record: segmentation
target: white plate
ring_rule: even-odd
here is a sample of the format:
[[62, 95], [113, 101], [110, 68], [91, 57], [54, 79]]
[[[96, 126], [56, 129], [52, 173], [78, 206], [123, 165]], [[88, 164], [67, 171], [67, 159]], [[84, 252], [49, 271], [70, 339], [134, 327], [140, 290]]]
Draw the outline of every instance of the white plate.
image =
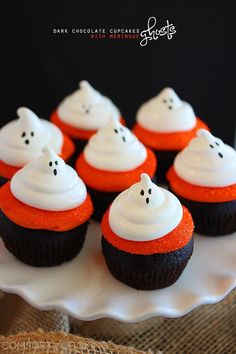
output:
[[128, 322], [140, 321], [154, 316], [177, 317], [184, 315], [202, 304], [216, 303], [225, 297], [236, 285], [236, 233], [228, 236], [218, 237], [213, 238], [196, 235], [194, 253], [186, 269], [178, 281], [169, 288], [152, 291], [138, 291], [119, 282], [109, 273], [101, 252], [100, 241], [100, 228], [95, 222], [90, 225], [85, 245], [81, 253], [72, 261], [56, 267], [48, 268], [34, 268], [17, 261], [4, 247], [0, 240], [0, 288], [4, 291], [18, 294], [35, 307], [43, 310], [52, 309], [62, 309], [74, 317], [83, 320], [92, 320], [104, 317], [108, 317]]

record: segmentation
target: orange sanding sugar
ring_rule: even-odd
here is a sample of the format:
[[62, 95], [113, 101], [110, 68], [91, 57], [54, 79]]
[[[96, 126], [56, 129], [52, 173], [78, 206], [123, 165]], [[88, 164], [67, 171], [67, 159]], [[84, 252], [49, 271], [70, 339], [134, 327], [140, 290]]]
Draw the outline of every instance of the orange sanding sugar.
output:
[[[56, 125], [66, 134], [72, 138], [77, 139], [84, 140], [88, 140], [92, 135], [96, 133], [96, 130], [86, 130], [77, 128], [62, 121], [59, 116], [57, 112], [58, 111], [54, 111], [51, 116], [51, 121]], [[120, 121], [123, 125], [125, 125], [125, 121], [121, 116]]]
[[[62, 150], [60, 156], [61, 157], [66, 161], [71, 157], [75, 150], [75, 148], [74, 144], [70, 138], [68, 136], [64, 135], [63, 136], [63, 145]], [[7, 164], [1, 160], [0, 161], [0, 176], [7, 179], [11, 179], [14, 174], [20, 169], [23, 167], [21, 166], [12, 166]]]
[[160, 133], [145, 129], [141, 125], [137, 123], [133, 128], [133, 132], [138, 138], [142, 142], [147, 146], [154, 149], [159, 150], [182, 150], [188, 144], [190, 140], [194, 138], [196, 135], [197, 130], [203, 128], [209, 130], [208, 126], [201, 120], [198, 117], [196, 121], [196, 126], [192, 129], [188, 131], [183, 131], [168, 133]]
[[93, 212], [93, 208], [91, 200], [88, 194], [84, 202], [78, 207], [70, 210], [64, 211], [50, 211], [38, 209], [27, 205], [21, 202], [15, 198], [11, 192], [10, 187], [10, 182], [7, 182], [0, 190], [0, 207], [2, 211], [6, 216], [9, 219], [16, 224], [23, 227], [31, 229], [43, 229], [57, 231], [67, 231], [72, 229], [84, 223], [89, 219]]
[[147, 149], [147, 157], [145, 161], [138, 167], [132, 170], [119, 172], [119, 171], [114, 172], [110, 171], [101, 170], [91, 166], [86, 161], [83, 152], [79, 157], [76, 162], [76, 169], [79, 175], [89, 187], [93, 188], [93, 189], [105, 192], [117, 192], [125, 190], [133, 184], [140, 181], [140, 173], [146, 173], [152, 178], [155, 174], [157, 163], [155, 155], [150, 149]]
[[167, 178], [172, 190], [178, 195], [182, 197], [193, 201], [200, 202], [225, 202], [229, 201], [236, 200], [236, 184], [231, 185], [226, 187], [207, 187], [197, 186], [189, 183], [180, 178], [176, 173], [173, 166], [171, 167], [167, 174]]
[[109, 209], [105, 214], [102, 221], [101, 226], [102, 232], [105, 239], [113, 246], [120, 250], [134, 254], [138, 254], [147, 255], [158, 253], [165, 253], [177, 250], [183, 248], [191, 239], [193, 234], [194, 226], [192, 218], [187, 208], [183, 207], [183, 217], [181, 221], [177, 227], [169, 233], [163, 237], [150, 241], [132, 241], [124, 239], [116, 235], [111, 229], [109, 223]]

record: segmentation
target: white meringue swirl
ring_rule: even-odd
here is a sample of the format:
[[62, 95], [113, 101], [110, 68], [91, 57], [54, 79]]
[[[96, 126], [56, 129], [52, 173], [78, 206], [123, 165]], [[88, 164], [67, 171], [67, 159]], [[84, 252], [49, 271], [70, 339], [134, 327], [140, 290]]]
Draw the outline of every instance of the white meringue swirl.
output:
[[111, 115], [117, 120], [120, 118], [121, 114], [117, 107], [113, 103], [109, 98], [102, 95], [96, 90], [86, 81], [81, 81], [79, 84], [79, 89], [70, 95], [65, 98], [59, 106], [57, 111], [59, 116], [62, 121], [73, 126], [77, 128], [88, 130], [96, 130], [106, 125]]
[[60, 154], [63, 146], [63, 133], [55, 125], [43, 119], [39, 119], [29, 108], [22, 107], [17, 110], [19, 119], [10, 122], [1, 128], [0, 133], [0, 160], [9, 165], [21, 167], [40, 156], [42, 152], [42, 148], [46, 145], [50, 146], [57, 154]]
[[213, 136], [211, 133], [204, 129], [200, 129], [197, 133], [197, 137], [192, 140], [185, 149], [180, 152], [176, 157], [174, 163], [174, 168], [179, 177], [188, 182], [194, 185], [213, 187], [225, 187], [236, 183], [236, 151], [231, 147], [223, 143], [223, 141], [218, 138]]
[[144, 103], [139, 109], [137, 113], [137, 120], [140, 125], [147, 129], [152, 131], [165, 133], [191, 130], [196, 124], [196, 119], [195, 114], [191, 105], [186, 102], [181, 101], [173, 89], [169, 88], [165, 88], [155, 97]]
[[147, 156], [147, 152], [145, 147], [136, 137], [131, 131], [119, 123], [119, 121], [111, 117], [110, 120], [106, 126], [99, 129], [97, 133], [92, 136], [89, 141], [84, 150], [84, 155], [87, 162], [92, 166], [101, 170], [114, 171], [126, 171], [131, 170], [141, 165], [145, 160]]
[[173, 194], [166, 190], [159, 187], [153, 183], [147, 174], [142, 174], [140, 182], [135, 184], [120, 194], [113, 202], [109, 211], [109, 224], [113, 232], [120, 237], [132, 241], [149, 241], [163, 237], [176, 228], [181, 221], [183, 216], [183, 209], [178, 199]]
[[48, 147], [44, 147], [42, 156], [28, 164], [16, 173], [13, 177], [10, 183], [11, 192], [18, 200], [27, 205], [40, 209], [52, 211], [63, 211], [75, 208], [82, 204], [86, 198], [87, 193], [85, 185], [83, 181], [79, 177], [74, 169], [68, 165]]

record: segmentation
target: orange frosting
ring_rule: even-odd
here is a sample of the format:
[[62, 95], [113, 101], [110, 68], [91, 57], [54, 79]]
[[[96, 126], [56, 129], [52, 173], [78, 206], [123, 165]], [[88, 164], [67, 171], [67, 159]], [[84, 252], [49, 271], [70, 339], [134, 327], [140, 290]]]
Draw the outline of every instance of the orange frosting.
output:
[[[72, 141], [68, 136], [64, 135], [63, 136], [63, 144], [61, 153], [59, 156], [66, 161], [70, 158], [75, 151], [75, 147], [73, 142]], [[5, 177], [3, 178], [10, 179], [20, 168], [21, 170], [22, 166], [15, 166], [9, 165], [0, 160], [0, 176]]]
[[189, 142], [189, 141], [195, 137], [197, 130], [203, 128], [209, 130], [208, 126], [201, 120], [197, 117], [196, 125], [194, 128], [188, 131], [183, 131], [168, 133], [161, 133], [148, 130], [144, 128], [140, 125], [136, 123], [133, 129], [133, 133], [137, 136], [140, 141], [151, 148], [158, 150], [182, 150]]
[[140, 173], [146, 173], [152, 178], [155, 174], [157, 163], [156, 158], [153, 152], [149, 149], [147, 149], [147, 157], [143, 164], [132, 170], [119, 172], [119, 171], [114, 172], [110, 171], [101, 170], [91, 166], [85, 159], [84, 154], [80, 154], [80, 155], [76, 162], [76, 169], [79, 175], [88, 186], [96, 190], [107, 192], [117, 192], [125, 190], [133, 184], [140, 181]]
[[105, 239], [113, 246], [120, 250], [134, 254], [148, 255], [158, 253], [165, 253], [178, 250], [184, 247], [191, 239], [193, 234], [194, 226], [192, 218], [187, 208], [183, 207], [183, 217], [181, 221], [177, 227], [169, 233], [163, 237], [150, 241], [132, 241], [124, 239], [115, 234], [111, 229], [109, 223], [109, 209], [105, 214], [102, 221], [101, 226], [102, 232]]
[[86, 200], [82, 204], [76, 208], [70, 210], [62, 211], [50, 211], [38, 209], [27, 205], [21, 202], [15, 198], [11, 192], [10, 187], [10, 182], [7, 182], [4, 186], [0, 188], [0, 207], [2, 211], [6, 216], [9, 219], [16, 224], [23, 227], [31, 229], [43, 229], [55, 231], [67, 231], [72, 229], [84, 223], [89, 219], [93, 212], [93, 208], [91, 200], [89, 195], [87, 194]]
[[167, 174], [167, 178], [173, 192], [182, 197], [191, 200], [199, 202], [224, 202], [231, 201], [236, 199], [236, 184], [231, 185], [226, 187], [204, 187], [191, 184], [185, 181], [178, 176], [175, 171], [173, 166], [171, 167]]
[[[85, 140], [89, 140], [89, 139], [92, 135], [96, 133], [97, 130], [90, 130], [80, 129], [66, 123], [61, 120], [57, 112], [58, 111], [54, 111], [51, 116], [51, 121], [56, 125], [66, 134], [72, 138], [76, 139]], [[125, 125], [125, 121], [121, 116], [120, 121], [123, 125]]]

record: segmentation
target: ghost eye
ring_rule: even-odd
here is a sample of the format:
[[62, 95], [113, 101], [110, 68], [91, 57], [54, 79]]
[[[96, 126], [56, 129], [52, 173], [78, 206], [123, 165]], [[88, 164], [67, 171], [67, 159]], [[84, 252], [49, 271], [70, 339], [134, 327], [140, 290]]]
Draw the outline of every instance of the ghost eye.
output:
[[31, 132], [31, 137], [34, 137], [34, 132]]
[[58, 165], [58, 161], [55, 161], [55, 164]]
[[141, 190], [140, 194], [143, 196], [144, 194], [144, 190]]
[[52, 165], [52, 161], [50, 161], [49, 164], [50, 168]]
[[170, 102], [173, 102], [173, 98], [170, 98]]
[[151, 194], [152, 190], [150, 189], [152, 188], [148, 189], [148, 193]]
[[125, 130], [121, 127], [120, 130], [122, 132]]
[[117, 135], [118, 134], [118, 130], [116, 129], [114, 129], [114, 131]]
[[214, 146], [211, 144], [208, 145], [213, 149], [214, 149]]
[[26, 132], [23, 132], [21, 135], [22, 139], [23, 138], [26, 136]]
[[167, 103], [167, 100], [165, 99], [163, 99], [163, 103]]
[[217, 142], [214, 143], [218, 146], [219, 146], [219, 143]]

